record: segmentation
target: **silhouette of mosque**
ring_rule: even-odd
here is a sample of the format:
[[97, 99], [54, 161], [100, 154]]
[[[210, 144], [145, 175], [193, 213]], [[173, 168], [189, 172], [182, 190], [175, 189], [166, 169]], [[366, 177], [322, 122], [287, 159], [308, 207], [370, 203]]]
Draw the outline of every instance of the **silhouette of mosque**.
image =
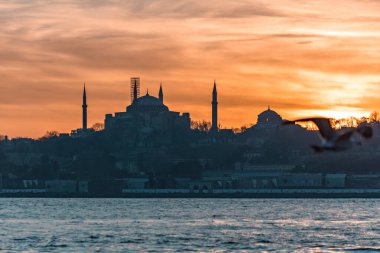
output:
[[138, 97], [137, 85], [134, 86], [133, 99], [132, 103], [127, 107], [125, 112], [117, 112], [114, 114], [106, 114], [104, 124], [105, 130], [135, 128], [139, 129], [147, 133], [154, 132], [164, 133], [176, 130], [190, 130], [190, 124], [191, 122], [189, 113], [181, 113], [169, 110], [169, 109], [164, 103], [164, 96], [162, 84], [160, 86], [158, 97], [150, 96], [148, 89], [145, 96]]
[[[161, 82], [157, 98], [150, 95], [148, 89], [144, 96], [139, 97], [140, 91], [140, 79], [135, 77], [131, 79], [131, 93], [132, 103], [126, 107], [126, 111], [113, 114], [106, 114], [104, 124], [105, 130], [136, 128], [146, 133], [158, 132], [162, 134], [168, 132], [178, 130], [190, 130], [191, 121], [190, 114], [186, 112], [182, 114], [178, 112], [172, 111], [164, 104], [164, 97], [163, 88]], [[257, 123], [247, 130], [260, 129], [269, 129], [281, 125], [282, 117], [268, 106], [268, 109], [260, 113], [258, 117]], [[231, 129], [219, 129], [218, 116], [218, 97], [216, 81], [214, 79], [214, 84], [212, 92], [212, 122], [210, 132], [213, 135], [218, 134], [220, 136], [233, 133]], [[83, 136], [94, 131], [87, 127], [87, 106], [86, 87], [84, 83], [83, 93], [82, 116], [82, 128], [72, 131], [72, 136]]]

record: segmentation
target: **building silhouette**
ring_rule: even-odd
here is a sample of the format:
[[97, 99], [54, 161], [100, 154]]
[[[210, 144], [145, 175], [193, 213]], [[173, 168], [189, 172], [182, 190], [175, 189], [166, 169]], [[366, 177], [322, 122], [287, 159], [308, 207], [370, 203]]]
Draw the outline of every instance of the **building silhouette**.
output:
[[158, 93], [158, 97], [152, 96], [150, 95], [148, 89], [144, 96], [138, 97], [136, 92], [137, 86], [134, 86], [134, 97], [132, 103], [128, 106], [124, 112], [117, 112], [114, 114], [106, 114], [104, 125], [106, 131], [127, 131], [132, 132], [140, 136], [165, 135], [170, 143], [170, 136], [180, 131], [190, 131], [190, 113], [181, 113], [169, 110], [169, 109], [164, 103], [164, 96], [162, 84], [160, 84], [160, 88]]
[[[0, 168], [11, 168], [12, 173], [0, 173], [0, 188], [13, 189], [17, 192], [33, 191], [50, 193], [78, 193], [91, 192], [95, 194], [121, 194], [130, 191], [147, 188], [166, 190], [179, 189], [178, 193], [191, 192], [206, 192], [215, 193], [221, 189], [225, 190], [234, 189], [234, 194], [242, 189], [277, 189], [298, 188], [303, 189], [332, 188], [380, 188], [380, 175], [377, 170], [374, 154], [380, 150], [380, 139], [377, 138], [360, 153], [355, 151], [337, 156], [331, 156], [320, 159], [320, 155], [315, 155], [309, 145], [319, 140], [317, 131], [309, 131], [298, 125], [281, 127], [282, 117], [269, 107], [258, 115], [257, 124], [241, 133], [218, 127], [218, 94], [215, 80], [212, 93], [212, 133], [208, 127], [190, 130], [190, 114], [171, 111], [165, 103], [163, 86], [161, 82], [156, 96], [152, 96], [147, 89], [145, 96], [139, 96], [137, 80], [133, 80], [131, 93], [133, 98], [124, 111], [105, 115], [105, 131], [95, 132], [94, 127], [88, 129], [86, 84], [78, 83], [78, 99], [83, 89], [82, 112], [82, 122], [77, 121], [80, 128], [71, 132], [71, 138], [89, 138], [85, 141], [77, 140], [70, 141], [68, 134], [50, 134], [38, 140], [23, 138], [8, 139], [0, 135], [0, 148], [5, 159], [0, 159]], [[379, 132], [380, 124], [377, 120], [373, 126]], [[355, 175], [358, 170], [360, 174]]]
[[214, 85], [212, 95], [212, 121], [211, 132], [215, 133], [218, 132], [218, 98], [216, 84], [215, 79], [214, 81]]

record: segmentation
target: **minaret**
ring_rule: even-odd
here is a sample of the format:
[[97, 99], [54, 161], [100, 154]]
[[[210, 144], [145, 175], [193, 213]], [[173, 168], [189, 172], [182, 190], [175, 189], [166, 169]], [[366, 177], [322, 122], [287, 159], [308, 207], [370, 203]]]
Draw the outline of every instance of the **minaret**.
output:
[[164, 96], [163, 95], [162, 82], [160, 84], [159, 96], [158, 94], [159, 98], [159, 99], [163, 104]]
[[212, 96], [212, 122], [211, 131], [213, 132], [217, 132], [218, 130], [218, 101], [217, 92], [216, 83], [214, 79], [214, 84]]
[[83, 130], [87, 130], [87, 107], [86, 92], [86, 88], [84, 83], [83, 98], [83, 103], [82, 107], [83, 117], [83, 123], [82, 121], [83, 125], [82, 128]]

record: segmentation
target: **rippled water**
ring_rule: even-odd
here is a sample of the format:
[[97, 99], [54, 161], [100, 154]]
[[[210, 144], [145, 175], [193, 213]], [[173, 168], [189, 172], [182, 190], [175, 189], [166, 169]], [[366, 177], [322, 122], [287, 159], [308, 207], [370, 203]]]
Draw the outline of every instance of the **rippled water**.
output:
[[0, 251], [9, 252], [27, 251], [32, 252], [112, 252], [147, 251], [158, 252], [209, 251], [213, 252], [234, 251], [248, 252], [255, 251], [337, 251], [380, 251], [380, 200], [340, 199], [0, 199]]

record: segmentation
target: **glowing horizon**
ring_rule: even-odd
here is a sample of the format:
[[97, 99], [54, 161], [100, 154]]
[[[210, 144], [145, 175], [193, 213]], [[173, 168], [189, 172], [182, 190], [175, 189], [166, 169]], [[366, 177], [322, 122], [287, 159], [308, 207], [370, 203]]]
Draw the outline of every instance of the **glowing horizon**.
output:
[[104, 114], [124, 111], [129, 102], [129, 77], [140, 75], [143, 95], [147, 87], [152, 95], [158, 95], [159, 82], [163, 82], [165, 102], [172, 111], [189, 112], [193, 120], [211, 120], [211, 95], [213, 80], [217, 81], [219, 100], [219, 120], [224, 127], [237, 127], [256, 123], [257, 115], [269, 106], [284, 118], [291, 119], [299, 117], [316, 115], [337, 118], [370, 116], [371, 111], [380, 111], [380, 43], [380, 2], [373, 0], [365, 1], [351, 0], [334, 2], [334, 9], [329, 1], [250, 1], [246, 0], [221, 2], [213, 0], [207, 2], [162, 0], [126, 1], [116, 0], [94, 1], [62, 1], [56, 0], [46, 4], [36, 1], [0, 1], [0, 47], [0, 133], [15, 137], [21, 136], [38, 137], [50, 130], [66, 132], [81, 127], [81, 104], [83, 83], [86, 82], [89, 126], [104, 121]]

